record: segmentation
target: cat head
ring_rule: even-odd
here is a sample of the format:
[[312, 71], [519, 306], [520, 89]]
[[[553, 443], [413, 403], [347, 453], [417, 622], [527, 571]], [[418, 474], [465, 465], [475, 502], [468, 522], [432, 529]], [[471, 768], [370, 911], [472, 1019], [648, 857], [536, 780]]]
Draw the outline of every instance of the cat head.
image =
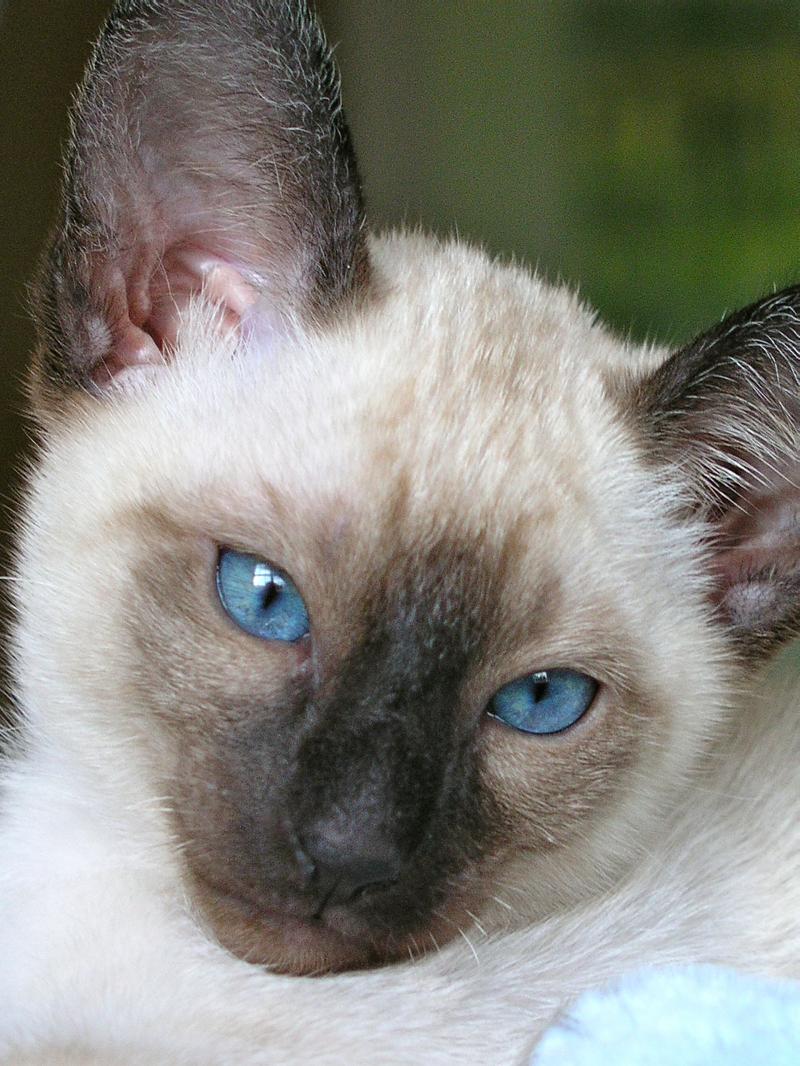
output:
[[368, 965], [430, 949], [477, 922], [486, 931], [541, 918], [605, 888], [643, 853], [730, 711], [749, 671], [798, 630], [798, 291], [790, 290], [742, 311], [670, 358], [615, 340], [572, 295], [461, 244], [417, 235], [369, 235], [332, 59], [305, 3], [245, 0], [223, 7], [211, 0], [127, 0], [114, 6], [75, 106], [61, 223], [44, 258], [33, 301], [41, 335], [31, 382], [42, 442], [19, 549], [17, 660], [31, 740], [81, 770], [88, 801], [118, 830], [132, 865], [153, 866], [220, 943], [244, 958], [298, 973]]

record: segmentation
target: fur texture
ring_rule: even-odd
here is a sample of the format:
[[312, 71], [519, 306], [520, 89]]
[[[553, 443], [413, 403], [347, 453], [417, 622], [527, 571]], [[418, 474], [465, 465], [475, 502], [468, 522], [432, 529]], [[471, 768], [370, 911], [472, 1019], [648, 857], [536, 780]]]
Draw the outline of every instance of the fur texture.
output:
[[[798, 292], [791, 290], [750, 307], [673, 357], [619, 343], [570, 295], [469, 248], [416, 235], [367, 236], [332, 67], [305, 5], [241, 0], [222, 18], [218, 3], [119, 3], [108, 25], [78, 104], [65, 191], [65, 219], [45, 258], [37, 296], [42, 340], [33, 377], [42, 442], [19, 535], [14, 650], [22, 728], [4, 771], [0, 833], [0, 1053], [8, 1063], [205, 1064], [522, 1062], [547, 1024], [581, 992], [644, 964], [716, 962], [775, 976], [797, 976], [798, 841], [794, 779], [800, 740], [796, 663], [775, 658], [797, 630]], [[313, 634], [295, 645], [258, 641], [234, 627], [218, 605], [213, 578], [219, 545], [273, 560], [303, 589]], [[543, 738], [518, 733], [484, 714], [493, 693], [512, 680], [552, 666], [581, 670], [601, 683], [591, 710], [570, 730]], [[390, 857], [396, 876], [365, 895], [321, 898], [298, 841], [314, 834], [334, 853]]]

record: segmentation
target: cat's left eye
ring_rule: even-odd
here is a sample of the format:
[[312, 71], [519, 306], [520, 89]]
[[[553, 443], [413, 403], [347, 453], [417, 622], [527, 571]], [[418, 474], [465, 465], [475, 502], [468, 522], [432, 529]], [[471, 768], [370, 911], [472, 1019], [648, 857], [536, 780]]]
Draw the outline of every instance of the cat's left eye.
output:
[[488, 715], [521, 732], [542, 735], [563, 732], [578, 722], [589, 709], [598, 690], [598, 683], [588, 675], [570, 669], [554, 669], [536, 672], [505, 685], [493, 697], [487, 709]]
[[296, 586], [286, 574], [256, 556], [229, 549], [222, 549], [219, 554], [216, 577], [217, 590], [220, 601], [227, 614], [243, 630], [263, 640], [286, 642], [295, 642], [309, 633], [309, 620], [306, 606]]

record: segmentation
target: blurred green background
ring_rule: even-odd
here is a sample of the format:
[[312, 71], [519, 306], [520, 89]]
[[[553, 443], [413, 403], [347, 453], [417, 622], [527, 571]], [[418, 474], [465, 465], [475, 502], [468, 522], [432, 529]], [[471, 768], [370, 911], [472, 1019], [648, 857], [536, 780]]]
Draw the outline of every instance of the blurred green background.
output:
[[[376, 223], [419, 223], [481, 242], [497, 253], [519, 256], [578, 287], [617, 329], [676, 343], [733, 307], [796, 278], [800, 236], [800, 2], [724, 0], [609, 2], [603, 0], [324, 0], [319, 6], [343, 70], [345, 101], [361, 159], [370, 211]], [[23, 442], [18, 385], [31, 341], [22, 291], [52, 217], [66, 105], [108, 3], [81, 0], [0, 0], [2, 282], [0, 433], [3, 501], [8, 501]], [[6, 504], [2, 528], [14, 525]]]

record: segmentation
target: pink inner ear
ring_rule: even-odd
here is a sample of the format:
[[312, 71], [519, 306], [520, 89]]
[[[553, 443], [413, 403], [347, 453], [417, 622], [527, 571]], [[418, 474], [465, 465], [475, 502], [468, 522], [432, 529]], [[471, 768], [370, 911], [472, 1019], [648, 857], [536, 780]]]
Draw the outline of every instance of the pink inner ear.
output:
[[201, 292], [219, 309], [222, 328], [237, 330], [245, 314], [258, 300], [258, 291], [233, 264], [197, 245], [181, 244], [167, 250], [148, 282], [142, 284], [136, 279], [126, 286], [126, 309], [120, 313], [121, 326], [115, 331], [113, 350], [93, 372], [92, 377], [97, 385], [108, 386], [123, 372], [146, 366], [156, 366], [164, 363], [166, 352], [175, 346], [180, 325], [191, 299]]
[[720, 536], [714, 560], [714, 569], [717, 588], [716, 602], [734, 618], [746, 614], [768, 614], [772, 609], [772, 601], [780, 598], [784, 584], [796, 578], [800, 565], [800, 493], [794, 476], [800, 472], [800, 468], [792, 468], [773, 490], [755, 493], [742, 501], [741, 507], [731, 510], [720, 526]]

